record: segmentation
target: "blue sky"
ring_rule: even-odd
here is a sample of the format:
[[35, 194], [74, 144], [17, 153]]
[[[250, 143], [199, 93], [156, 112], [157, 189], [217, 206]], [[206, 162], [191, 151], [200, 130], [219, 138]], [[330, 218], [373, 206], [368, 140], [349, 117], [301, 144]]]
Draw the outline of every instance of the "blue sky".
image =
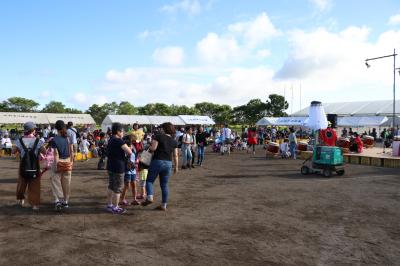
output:
[[0, 101], [13, 96], [32, 98], [44, 105], [52, 100], [62, 101], [68, 106], [84, 109], [94, 103], [127, 100], [137, 106], [152, 102], [164, 102], [168, 104], [191, 104], [202, 101], [209, 101], [237, 105], [243, 104], [252, 98], [266, 98], [269, 93], [278, 93], [286, 96], [294, 111], [316, 99], [324, 102], [381, 99], [392, 99], [391, 59], [373, 62], [373, 67], [367, 70], [363, 64], [364, 58], [391, 54], [394, 47], [400, 51], [400, 2], [393, 0], [372, 1], [300, 0], [265, 1], [191, 0], [147, 1], [27, 1], [9, 1], [0, 1]]

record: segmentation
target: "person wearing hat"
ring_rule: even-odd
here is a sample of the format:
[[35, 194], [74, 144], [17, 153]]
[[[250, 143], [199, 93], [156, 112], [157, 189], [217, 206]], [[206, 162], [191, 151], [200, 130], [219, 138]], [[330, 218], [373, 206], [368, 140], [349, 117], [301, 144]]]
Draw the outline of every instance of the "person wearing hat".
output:
[[67, 129], [65, 124], [63, 120], [59, 120], [55, 122], [55, 127], [57, 131], [57, 135], [53, 138], [52, 145], [54, 156], [54, 161], [52, 169], [51, 184], [53, 194], [55, 198], [55, 209], [58, 211], [69, 208], [70, 189], [72, 169], [73, 160], [74, 156], [73, 149], [73, 145], [70, 141], [68, 137]]
[[[38, 210], [40, 203], [40, 194], [41, 180], [40, 175], [32, 179], [27, 179], [21, 176], [21, 164], [18, 173], [17, 187], [16, 196], [18, 205], [22, 206], [24, 205], [25, 193], [27, 192], [28, 201], [32, 207], [33, 210]], [[14, 152], [18, 151], [20, 153], [20, 157], [23, 158], [25, 154], [24, 146], [28, 149], [33, 149], [37, 142], [34, 152], [39, 157], [39, 152], [45, 155], [44, 140], [38, 140], [35, 135], [35, 131], [36, 125], [32, 122], [26, 122], [23, 127], [24, 127], [24, 136], [17, 140]]]

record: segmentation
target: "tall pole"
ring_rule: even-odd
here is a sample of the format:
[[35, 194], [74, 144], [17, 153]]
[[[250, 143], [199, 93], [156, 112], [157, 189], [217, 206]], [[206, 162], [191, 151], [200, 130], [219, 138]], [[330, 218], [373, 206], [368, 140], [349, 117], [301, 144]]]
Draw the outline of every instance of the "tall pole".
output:
[[393, 59], [394, 57], [393, 72], [393, 114], [392, 129], [394, 134], [395, 122], [395, 106], [396, 102], [395, 100], [396, 98], [395, 89], [396, 83], [395, 85], [396, 75], [396, 51], [394, 48]]

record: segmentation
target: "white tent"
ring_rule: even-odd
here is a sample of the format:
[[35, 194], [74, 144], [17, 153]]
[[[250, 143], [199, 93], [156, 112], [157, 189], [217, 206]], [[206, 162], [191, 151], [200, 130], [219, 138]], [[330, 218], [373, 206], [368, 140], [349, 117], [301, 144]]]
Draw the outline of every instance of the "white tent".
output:
[[[179, 116], [161, 116], [141, 115], [107, 115], [103, 121], [101, 125], [103, 131], [107, 131], [108, 128], [111, 128], [112, 123], [118, 122], [124, 125], [131, 125], [135, 123], [142, 125], [161, 125], [162, 123], [169, 122], [175, 125], [180, 126], [188, 124], [194, 124], [192, 123], [187, 123]], [[212, 121], [209, 117], [208, 119]]]
[[259, 120], [256, 124], [258, 126], [270, 126], [275, 125], [276, 122], [278, 118], [272, 117], [263, 117], [263, 118]]
[[23, 124], [26, 122], [33, 122], [36, 124], [54, 124], [58, 120], [62, 120], [66, 123], [70, 121], [76, 125], [81, 124], [95, 124], [94, 119], [88, 114], [69, 114], [47, 113], [30, 113], [8, 112], [0, 112], [0, 124]]
[[23, 124], [27, 122], [33, 122], [37, 124], [48, 124], [48, 119], [45, 113], [29, 113], [9, 112], [1, 112], [0, 115], [0, 124]]
[[337, 126], [362, 127], [375, 126], [379, 126], [385, 123], [389, 119], [385, 116], [369, 116], [365, 117], [339, 117], [337, 121]]
[[258, 126], [305, 126], [305, 125], [307, 121], [308, 117], [277, 117], [279, 118], [273, 117], [265, 117], [261, 119], [255, 124]]
[[54, 124], [58, 120], [62, 120], [66, 123], [71, 122], [75, 125], [93, 125], [97, 123], [94, 120], [91, 115], [87, 114], [76, 114], [56, 113], [47, 113], [44, 115], [47, 115], [48, 121], [50, 124]]
[[179, 115], [179, 118], [183, 120], [185, 124], [190, 125], [213, 125], [216, 123], [208, 116], [190, 115]]

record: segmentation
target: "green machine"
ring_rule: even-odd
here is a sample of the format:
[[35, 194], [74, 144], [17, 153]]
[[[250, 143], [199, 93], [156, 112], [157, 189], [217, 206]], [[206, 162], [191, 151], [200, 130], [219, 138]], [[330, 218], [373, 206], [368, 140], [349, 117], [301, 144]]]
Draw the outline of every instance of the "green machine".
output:
[[301, 168], [301, 173], [305, 175], [313, 173], [318, 173], [322, 172], [325, 177], [331, 177], [334, 171], [340, 176], [345, 173], [344, 166], [343, 155], [342, 151], [339, 147], [321, 146], [314, 146], [313, 156], [309, 159], [305, 160]]
[[326, 177], [331, 177], [334, 171], [335, 173], [341, 176], [345, 173], [343, 155], [342, 151], [339, 147], [331, 146], [323, 146], [317, 145], [318, 141], [319, 131], [322, 129], [326, 129], [328, 125], [325, 112], [322, 103], [318, 101], [312, 101], [309, 110], [309, 118], [307, 124], [307, 126], [315, 132], [315, 139], [313, 149], [313, 153], [312, 157], [304, 161], [301, 169], [301, 173], [305, 175], [315, 173], [321, 173]]

